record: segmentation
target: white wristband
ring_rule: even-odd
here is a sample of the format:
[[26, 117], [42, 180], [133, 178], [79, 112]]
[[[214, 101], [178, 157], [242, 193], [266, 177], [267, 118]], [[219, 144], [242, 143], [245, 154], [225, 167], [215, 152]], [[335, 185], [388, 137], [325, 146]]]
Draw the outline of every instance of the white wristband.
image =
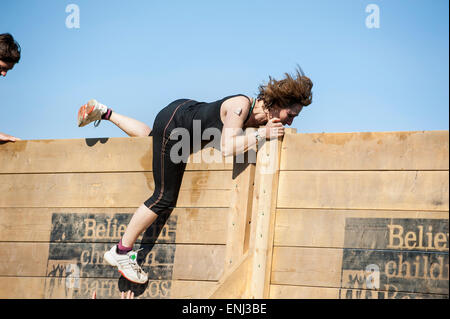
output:
[[260, 135], [257, 129], [254, 134], [256, 138], [257, 142], [258, 145], [263, 139]]

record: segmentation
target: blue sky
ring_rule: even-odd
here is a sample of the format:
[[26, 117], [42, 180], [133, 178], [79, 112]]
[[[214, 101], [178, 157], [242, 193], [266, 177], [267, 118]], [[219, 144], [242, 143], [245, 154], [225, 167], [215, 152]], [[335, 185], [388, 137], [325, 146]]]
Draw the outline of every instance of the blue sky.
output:
[[[151, 126], [158, 111], [177, 98], [190, 98], [202, 101], [213, 101], [228, 95], [240, 93], [255, 97], [259, 84], [267, 82], [269, 74], [279, 80], [287, 72], [294, 72], [297, 63], [313, 81], [313, 103], [303, 110], [292, 126], [300, 133], [441, 130], [449, 130], [449, 2], [445, 0], [308, 0], [247, 1], [243, 0], [216, 1], [84, 0], [1, 0], [0, 33], [10, 32], [22, 46], [22, 59], [5, 78], [0, 78], [0, 131], [25, 139], [57, 139], [95, 137], [121, 137], [126, 135], [111, 123], [103, 122], [97, 129], [90, 125], [79, 129], [75, 123], [78, 107], [94, 97], [118, 112], [141, 120]], [[75, 3], [80, 11], [80, 28], [66, 28], [66, 6]], [[380, 12], [379, 28], [368, 28], [366, 6], [376, 4]]]

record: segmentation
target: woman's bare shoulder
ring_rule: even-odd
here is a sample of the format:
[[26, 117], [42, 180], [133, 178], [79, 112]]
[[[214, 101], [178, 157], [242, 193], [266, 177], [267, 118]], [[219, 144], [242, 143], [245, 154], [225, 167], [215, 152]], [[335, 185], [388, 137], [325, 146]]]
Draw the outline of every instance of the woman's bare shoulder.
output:
[[225, 113], [232, 112], [239, 116], [243, 115], [247, 116], [249, 110], [251, 105], [249, 97], [241, 95], [233, 97], [232, 97], [226, 100], [222, 105], [223, 111], [225, 111]]

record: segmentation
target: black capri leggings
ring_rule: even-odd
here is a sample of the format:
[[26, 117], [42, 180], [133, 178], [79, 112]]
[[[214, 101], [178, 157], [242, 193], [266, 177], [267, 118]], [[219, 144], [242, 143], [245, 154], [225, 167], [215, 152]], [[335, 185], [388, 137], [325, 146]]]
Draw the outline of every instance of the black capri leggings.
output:
[[155, 119], [154, 125], [150, 134], [153, 138], [153, 174], [155, 187], [153, 195], [143, 203], [157, 215], [171, 210], [175, 207], [186, 165], [186, 159], [176, 164], [170, 159], [170, 150], [178, 141], [169, 138], [173, 130], [178, 127], [186, 127], [186, 123], [183, 123], [183, 108], [197, 101], [182, 99], [171, 103], [160, 111], [157, 115]]

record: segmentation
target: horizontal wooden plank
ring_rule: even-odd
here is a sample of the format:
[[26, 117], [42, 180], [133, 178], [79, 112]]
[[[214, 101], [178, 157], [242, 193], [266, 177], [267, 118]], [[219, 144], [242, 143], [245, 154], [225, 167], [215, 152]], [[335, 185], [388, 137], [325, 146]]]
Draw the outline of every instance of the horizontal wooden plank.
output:
[[11, 243], [6, 242], [2, 243], [3, 249], [0, 250], [0, 276], [45, 276], [46, 269], [49, 256], [49, 244], [35, 243]]
[[[448, 212], [398, 211], [358, 210], [331, 210], [309, 209], [278, 209], [276, 213], [276, 222], [274, 240], [274, 246], [296, 246], [311, 247], [386, 249], [391, 241], [397, 250], [401, 248], [409, 250], [416, 249], [421, 244], [424, 250], [429, 250], [435, 248], [433, 240], [441, 232], [438, 250], [448, 250]], [[416, 239], [415, 246], [411, 239], [407, 243], [404, 238], [410, 232], [414, 232]], [[429, 227], [432, 227], [431, 241], [428, 240]], [[416, 243], [421, 236], [423, 243]], [[346, 233], [348, 238], [345, 242]], [[402, 243], [400, 247], [400, 238]]]
[[190, 281], [182, 280], [184, 281], [174, 280], [172, 283], [170, 298], [179, 299], [202, 299], [206, 298], [211, 295], [212, 291], [217, 288], [217, 282], [213, 281]]
[[16, 277], [12, 276], [4, 277], [0, 276], [0, 299], [45, 299], [45, 291], [44, 289], [45, 285], [46, 277]]
[[53, 209], [48, 209], [44, 208], [40, 209], [16, 208], [0, 208], [0, 242], [7, 241], [45, 242], [49, 241], [51, 229], [51, 217]]
[[275, 285], [271, 284], [270, 287], [270, 291], [269, 298], [272, 299], [339, 299], [339, 288], [315, 287], [302, 286], [282, 285]]
[[449, 130], [445, 131], [423, 131], [401, 132], [372, 132], [338, 133], [288, 134], [284, 137], [280, 166], [280, 170], [449, 170]]
[[173, 271], [173, 279], [194, 280], [209, 280], [215, 281], [219, 280], [224, 270], [225, 258], [225, 252], [226, 248], [225, 245], [182, 245], [182, 249], [177, 248], [175, 254], [175, 265]]
[[435, 294], [426, 294], [403, 292], [392, 289], [391, 291], [386, 291], [363, 289], [344, 289], [320, 287], [297, 286], [285, 285], [271, 285], [270, 290], [270, 298], [273, 299], [447, 299], [449, 295]]
[[[0, 173], [14, 173], [87, 172], [152, 171], [152, 137], [146, 137], [123, 138], [100, 138], [78, 139], [36, 140], [29, 140], [0, 144]], [[233, 157], [224, 158], [218, 151], [211, 148], [205, 148], [198, 154], [192, 154], [185, 170], [231, 170]]]
[[349, 289], [358, 290], [372, 288], [388, 291], [398, 291], [414, 293], [449, 295], [448, 252], [434, 252], [356, 249], [307, 248], [299, 247], [274, 247], [271, 284], [309, 286]]
[[[384, 169], [397, 170], [410, 169], [415, 170], [440, 169], [448, 169], [449, 131], [419, 131], [415, 132], [374, 132], [287, 134], [284, 139], [281, 160], [281, 170], [347, 170]], [[116, 138], [40, 140], [31, 140], [0, 144], [0, 173], [86, 172], [105, 171], [150, 171], [152, 167], [152, 137], [125, 138]], [[186, 170], [215, 170], [232, 169], [232, 158], [224, 158], [220, 156], [211, 156], [212, 148], [202, 150], [202, 156], [196, 155], [195, 162], [202, 157], [204, 163], [194, 163], [193, 154]]]
[[362, 171], [356, 172], [348, 171], [336, 172], [332, 171], [320, 172], [296, 171], [280, 171], [277, 208], [328, 208], [351, 209], [414, 210], [434, 210], [447, 211], [449, 207], [449, 178], [448, 171]]
[[[73, 272], [79, 278], [119, 278], [120, 276], [116, 269], [105, 262], [102, 255], [116, 243], [14, 243], [4, 242], [0, 251], [0, 276], [53, 277], [59, 277], [64, 278]], [[138, 257], [138, 261], [149, 275], [149, 280], [171, 280], [175, 279], [184, 280], [217, 281], [223, 272], [225, 245], [139, 244], [136, 248], [143, 248]]]
[[339, 288], [341, 279], [342, 250], [338, 249], [320, 248], [322, 249], [312, 248], [282, 247], [274, 247], [273, 252], [272, 267], [271, 284], [284, 284], [308, 286], [334, 287]]
[[[70, 173], [66, 174], [0, 174], [0, 193], [4, 195], [0, 196], [0, 207], [137, 207], [153, 194], [154, 186], [152, 173]], [[183, 207], [229, 207], [229, 192], [232, 180], [232, 171], [201, 171], [195, 172], [191, 171], [184, 174], [177, 205]]]
[[121, 298], [121, 292], [130, 290], [135, 293], [135, 299], [193, 299], [206, 298], [211, 290], [217, 285], [212, 281], [193, 281], [159, 280], [150, 281], [145, 285], [140, 285], [132, 284], [122, 279], [92, 278], [81, 278], [78, 280], [73, 280], [65, 278], [37, 277], [0, 277], [0, 299], [90, 299], [95, 290], [98, 299], [117, 299]]
[[[56, 242], [60, 241], [81, 242], [104, 242], [119, 241], [125, 230], [132, 215], [136, 209], [132, 208], [27, 208], [0, 208], [0, 241], [17, 242]], [[144, 236], [139, 237], [138, 242], [174, 243], [226, 244], [228, 208], [176, 208], [167, 220], [162, 216], [145, 232]]]

